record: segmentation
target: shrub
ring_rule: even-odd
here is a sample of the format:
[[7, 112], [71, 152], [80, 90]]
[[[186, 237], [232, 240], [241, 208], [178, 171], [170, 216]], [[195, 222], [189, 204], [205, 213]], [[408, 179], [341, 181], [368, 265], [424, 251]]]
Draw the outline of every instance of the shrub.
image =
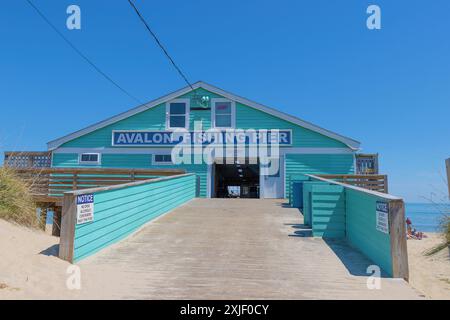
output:
[[22, 225], [37, 228], [39, 225], [39, 221], [36, 214], [36, 206], [31, 195], [30, 189], [30, 185], [16, 176], [13, 170], [5, 167], [0, 167], [0, 218]]
[[439, 252], [444, 249], [448, 248], [450, 245], [450, 205], [448, 205], [444, 204], [441, 209], [441, 210], [443, 214], [440, 225], [440, 229], [442, 234], [443, 234], [444, 240], [443, 242], [435, 246], [429, 250], [425, 252], [425, 256], [430, 256], [435, 254]]

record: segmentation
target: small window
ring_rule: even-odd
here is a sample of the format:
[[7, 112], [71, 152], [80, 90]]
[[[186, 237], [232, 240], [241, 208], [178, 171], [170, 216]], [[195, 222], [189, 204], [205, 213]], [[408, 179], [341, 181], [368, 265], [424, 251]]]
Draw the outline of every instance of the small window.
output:
[[189, 121], [189, 106], [187, 102], [183, 100], [176, 100], [167, 104], [167, 129], [178, 128], [187, 128]]
[[82, 155], [81, 153], [79, 160], [80, 164], [100, 164], [100, 154], [96, 153], [83, 153]]
[[154, 164], [172, 164], [172, 159], [170, 154], [162, 155], [158, 154], [160, 155], [154, 155]]
[[230, 101], [215, 101], [213, 105], [213, 119], [214, 127], [219, 128], [233, 128], [234, 126], [234, 106], [232, 102]]

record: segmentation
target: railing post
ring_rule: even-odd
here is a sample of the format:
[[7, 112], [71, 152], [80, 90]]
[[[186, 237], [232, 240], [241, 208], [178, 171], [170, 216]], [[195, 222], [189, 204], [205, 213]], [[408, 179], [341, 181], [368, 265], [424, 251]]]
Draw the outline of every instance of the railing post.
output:
[[384, 191], [387, 195], [388, 193], [388, 176], [386, 175], [382, 176], [384, 177]]
[[79, 174], [75, 173], [73, 175], [73, 188], [71, 189], [76, 190], [77, 188], [77, 181], [78, 175]]
[[196, 175], [195, 176], [195, 183], [196, 197], [200, 197], [200, 176]]
[[405, 208], [403, 200], [391, 200], [389, 203], [389, 227], [390, 241], [392, 265], [392, 276], [395, 278], [402, 278], [408, 281], [409, 277], [409, 273], [407, 249], [407, 243], [405, 223]]
[[61, 222], [60, 238], [59, 255], [60, 258], [69, 262], [73, 264], [74, 252], [74, 238], [75, 234], [76, 212], [77, 209], [76, 204], [76, 196], [72, 194], [64, 194]]

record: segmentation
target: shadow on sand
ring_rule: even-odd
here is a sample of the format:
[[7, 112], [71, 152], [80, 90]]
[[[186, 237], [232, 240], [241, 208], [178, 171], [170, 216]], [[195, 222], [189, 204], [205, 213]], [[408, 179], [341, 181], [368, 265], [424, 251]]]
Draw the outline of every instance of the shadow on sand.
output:
[[56, 244], [40, 252], [39, 254], [47, 256], [52, 256], [59, 257], [59, 244]]

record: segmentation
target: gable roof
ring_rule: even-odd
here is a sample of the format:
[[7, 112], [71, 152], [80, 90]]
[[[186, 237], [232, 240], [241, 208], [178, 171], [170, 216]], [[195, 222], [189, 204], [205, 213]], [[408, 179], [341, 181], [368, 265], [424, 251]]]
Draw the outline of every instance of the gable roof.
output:
[[[343, 143], [353, 150], [359, 150], [360, 142], [320, 127], [296, 117], [258, 103], [228, 92], [214, 86], [201, 81], [198, 81], [191, 86], [195, 89], [202, 88], [222, 96], [226, 98], [237, 102], [272, 115], [279, 118], [339, 141]], [[127, 111], [77, 131], [54, 140], [47, 143], [47, 146], [50, 151], [55, 149], [67, 142], [119, 121], [144, 111], [176, 98], [194, 90], [188, 86], [181, 89]]]

